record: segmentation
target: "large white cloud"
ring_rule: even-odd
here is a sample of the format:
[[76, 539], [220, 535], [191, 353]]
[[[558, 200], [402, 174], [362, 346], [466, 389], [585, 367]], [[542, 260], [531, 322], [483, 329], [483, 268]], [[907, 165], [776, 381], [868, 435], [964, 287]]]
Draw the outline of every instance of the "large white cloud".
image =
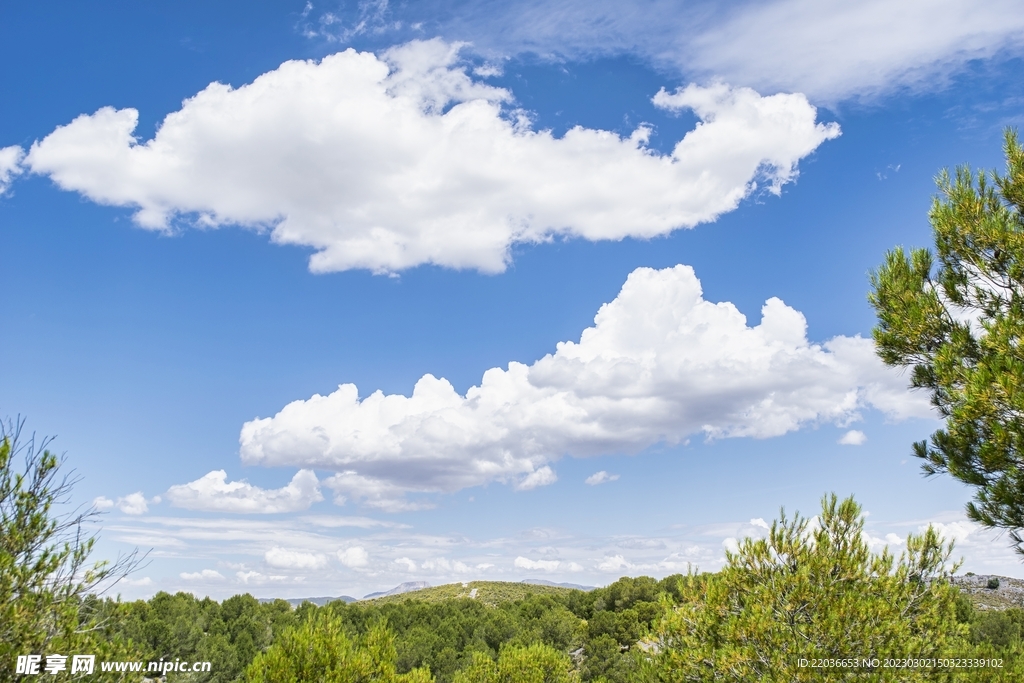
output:
[[648, 128], [640, 127], [629, 136], [575, 127], [561, 138], [531, 128], [526, 114], [506, 109], [512, 94], [473, 79], [458, 62], [458, 46], [437, 40], [405, 44], [379, 56], [348, 50], [317, 61], [291, 61], [237, 89], [214, 82], [165, 118], [154, 138], [141, 143], [135, 136], [137, 110], [107, 108], [79, 117], [32, 145], [23, 165], [99, 203], [138, 208], [133, 218], [142, 227], [165, 231], [181, 214], [208, 228], [230, 224], [270, 230], [275, 242], [313, 247], [310, 267], [317, 272], [360, 268], [392, 272], [425, 263], [495, 272], [505, 269], [512, 244], [541, 242], [559, 234], [594, 240], [652, 237], [712, 220], [733, 208], [762, 181], [774, 189], [794, 178], [798, 161], [839, 133], [838, 125], [816, 123], [816, 110], [799, 94], [762, 95], [745, 88], [691, 86], [655, 101], [660, 107], [693, 109], [703, 121], [664, 156], [646, 147]]
[[906, 378], [881, 364], [869, 339], [839, 336], [819, 345], [807, 341], [805, 317], [775, 297], [764, 303], [760, 324], [752, 327], [732, 304], [707, 302], [692, 268], [682, 265], [660, 271], [642, 267], [631, 273], [616, 299], [600, 308], [594, 326], [583, 331], [579, 342], [561, 342], [555, 351], [531, 365], [513, 362], [506, 369], [492, 368], [462, 397], [446, 380], [427, 375], [417, 381], [411, 397], [376, 392], [360, 400], [356, 385], [343, 384], [333, 394], [292, 402], [273, 417], [248, 421], [240, 432], [240, 455], [246, 464], [319, 468], [340, 473], [332, 478], [346, 483], [345, 494], [388, 510], [388, 500], [400, 510], [407, 492], [450, 491], [498, 480], [514, 482], [522, 489], [553, 482], [556, 476], [547, 464], [561, 457], [636, 452], [658, 442], [675, 444], [698, 432], [713, 438], [778, 436], [812, 423], [831, 422], [844, 425], [857, 419], [862, 408], [875, 407], [895, 418], [929, 414], [926, 396], [908, 393]]
[[309, 470], [299, 470], [287, 485], [279, 489], [263, 489], [243, 481], [227, 482], [225, 470], [215, 470], [194, 481], [185, 484], [171, 486], [167, 492], [167, 497], [174, 506], [195, 510], [243, 513], [280, 513], [304, 510], [314, 503], [323, 500], [316, 474]]

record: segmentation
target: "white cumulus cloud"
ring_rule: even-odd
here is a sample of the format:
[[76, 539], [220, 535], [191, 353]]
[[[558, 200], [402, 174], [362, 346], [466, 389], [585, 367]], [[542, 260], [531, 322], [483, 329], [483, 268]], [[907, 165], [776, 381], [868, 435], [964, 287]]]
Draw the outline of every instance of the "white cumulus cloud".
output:
[[124, 513], [130, 515], [140, 515], [148, 512], [148, 503], [143, 493], [141, 491], [129, 494], [123, 497], [119, 497], [116, 503], [119, 510]]
[[437, 558], [431, 558], [424, 561], [421, 564], [422, 569], [433, 571], [450, 571], [452, 567], [450, 562], [445, 557], [441, 557]]
[[324, 484], [335, 492], [334, 501], [339, 505], [344, 504], [349, 496], [358, 498], [362, 504], [388, 512], [405, 512], [431, 508], [433, 504], [426, 502], [411, 502], [403, 497], [410, 489], [384, 479], [364, 476], [354, 471], [345, 471], [325, 479]]
[[402, 571], [411, 572], [416, 571], [418, 567], [415, 562], [411, 559], [407, 557], [401, 557], [394, 560], [394, 564], [402, 568]]
[[[930, 524], [945, 542], [953, 542], [959, 545], [968, 540], [972, 535], [977, 533], [983, 529], [980, 525], [966, 520], [961, 520], [948, 523], [938, 522], [933, 522]], [[923, 533], [927, 528], [927, 526], [921, 526], [918, 532]]]
[[562, 563], [557, 560], [533, 560], [519, 555], [514, 561], [514, 567], [518, 569], [535, 570], [550, 572], [558, 570]]
[[185, 572], [179, 574], [180, 578], [187, 581], [217, 581], [224, 580], [225, 577], [218, 571], [210, 569], [204, 569], [200, 571], [191, 573]]
[[248, 570], [250, 571], [237, 571], [236, 576], [239, 581], [244, 584], [255, 584], [259, 585], [263, 584], [272, 583], [299, 582], [299, 579], [293, 579], [287, 576], [281, 575], [265, 575], [256, 571]]
[[185, 484], [171, 486], [166, 494], [171, 503], [175, 506], [193, 510], [265, 514], [300, 511], [323, 499], [315, 473], [310, 470], [301, 470], [295, 474], [290, 483], [279, 489], [263, 489], [243, 481], [227, 482], [224, 469], [210, 472], [199, 479]]
[[621, 476], [617, 474], [610, 474], [605, 471], [599, 471], [586, 478], [585, 483], [592, 486], [604, 483], [618, 480]]
[[13, 178], [21, 173], [23, 169], [20, 163], [24, 156], [24, 150], [18, 146], [10, 146], [8, 147], [0, 148], [0, 197], [6, 193]]
[[516, 490], [531, 490], [531, 489], [552, 484], [557, 480], [557, 476], [553, 470], [548, 466], [543, 466], [529, 474], [516, 484]]
[[122, 579], [122, 582], [127, 585], [137, 587], [147, 587], [153, 585], [153, 581], [151, 577], [146, 576], [136, 579], [132, 579], [128, 578]]
[[[354, 568], [364, 567], [368, 565], [369, 561], [369, 556], [367, 551], [363, 547], [355, 546], [346, 549], [337, 551], [337, 556], [340, 562], [347, 567]], [[412, 568], [416, 567], [413, 564]]]
[[264, 553], [264, 560], [271, 567], [286, 569], [318, 569], [326, 566], [326, 559], [323, 555], [278, 547], [274, 547]]
[[859, 446], [866, 442], [867, 438], [864, 432], [857, 430], [849, 430], [842, 435], [838, 442], [841, 445], [848, 445]]
[[274, 242], [314, 248], [309, 267], [318, 272], [360, 268], [389, 273], [425, 263], [497, 273], [506, 267], [512, 244], [542, 242], [560, 234], [594, 240], [651, 237], [710, 221], [734, 208], [762, 182], [775, 189], [795, 176], [798, 162], [840, 131], [837, 125], [816, 123], [816, 110], [800, 93], [763, 96], [747, 88], [689, 86], [671, 95], [659, 93], [654, 104], [672, 109], [692, 108], [703, 121], [665, 156], [646, 147], [649, 129], [641, 126], [629, 136], [578, 127], [555, 139], [551, 132], [533, 130], [525, 113], [507, 109], [512, 93], [473, 79], [459, 63], [458, 46], [435, 40], [397, 46], [379, 56], [349, 50], [315, 61], [290, 61], [237, 89], [215, 82], [166, 117], [152, 140], [136, 139], [137, 110], [106, 108], [81, 116], [33, 144], [22, 165], [101, 204], [135, 207], [134, 222], [147, 229], [168, 230], [180, 216], [206, 228], [233, 224], [270, 232]]
[[346, 384], [330, 395], [292, 402], [274, 416], [245, 423], [240, 433], [240, 455], [246, 464], [311, 467], [333, 470], [350, 485], [345, 491], [359, 500], [363, 487], [369, 502], [383, 508], [389, 499], [399, 508], [407, 492], [448, 492], [497, 480], [525, 486], [553, 478], [544, 469], [557, 457], [637, 452], [655, 443], [675, 444], [698, 432], [710, 438], [779, 436], [811, 424], [830, 422], [843, 425], [858, 418], [863, 408], [876, 407], [896, 419], [931, 415], [926, 397], [906, 390], [907, 379], [878, 361], [871, 340], [858, 337], [836, 337], [820, 345], [807, 341], [805, 317], [775, 297], [764, 303], [759, 324], [752, 326], [732, 304], [706, 302], [692, 268], [679, 266], [662, 270], [641, 268], [631, 273], [616, 299], [600, 308], [593, 327], [584, 330], [578, 342], [560, 342], [555, 352], [530, 365], [515, 362], [485, 371], [482, 382], [461, 396], [448, 381], [427, 375], [417, 382], [410, 397], [375, 392], [361, 399], [356, 385]]
[[613, 572], [626, 571], [631, 569], [635, 566], [626, 560], [623, 555], [617, 554], [617, 555], [605, 557], [598, 565], [598, 570], [605, 572]]

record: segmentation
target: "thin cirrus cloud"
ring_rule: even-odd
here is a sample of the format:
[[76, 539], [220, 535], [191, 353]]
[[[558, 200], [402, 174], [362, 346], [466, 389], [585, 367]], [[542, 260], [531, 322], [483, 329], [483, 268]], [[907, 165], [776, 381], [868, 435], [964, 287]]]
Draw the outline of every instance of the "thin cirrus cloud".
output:
[[628, 136], [576, 126], [560, 138], [531, 127], [528, 114], [513, 108], [513, 94], [472, 77], [459, 62], [459, 46], [436, 39], [397, 46], [377, 55], [349, 50], [315, 61], [290, 61], [238, 88], [214, 82], [165, 118], [154, 138], [141, 143], [134, 136], [139, 112], [108, 107], [81, 116], [31, 145], [22, 166], [98, 203], [133, 208], [136, 225], [165, 232], [183, 219], [207, 228], [234, 225], [270, 232], [273, 242], [311, 247], [310, 269], [317, 272], [363, 269], [390, 273], [425, 264], [495, 273], [506, 269], [513, 244], [544, 242], [558, 236], [597, 240], [655, 237], [717, 219], [762, 185], [774, 192], [797, 176], [797, 162], [840, 133], [837, 123], [817, 123], [816, 110], [801, 94], [760, 95], [749, 88], [692, 85], [654, 96], [654, 104], [668, 112], [691, 109], [702, 121], [665, 155], [647, 147], [650, 128], [643, 124]]
[[[679, 523], [652, 535], [593, 535], [583, 538], [536, 529], [513, 536], [487, 535], [471, 539], [460, 534], [438, 536], [401, 528], [380, 529], [371, 533], [312, 528], [300, 517], [159, 518], [120, 516], [108, 530], [108, 537], [135, 545], [143, 544], [137, 538], [156, 531], [176, 540], [178, 545], [158, 544], [161, 555], [186, 563], [174, 571], [190, 574], [182, 581], [201, 582], [223, 598], [234, 594], [243, 583], [302, 583], [303, 595], [361, 595], [412, 579], [425, 580], [435, 584], [469, 580], [519, 580], [537, 572], [551, 579], [598, 585], [627, 573], [667, 574], [698, 567], [706, 571], [721, 566], [725, 550], [747, 536], [762, 537], [770, 526], [762, 517], [693, 526]], [[967, 556], [971, 572], [1004, 574], [1018, 564], [1011, 550], [993, 538], [993, 532], [965, 520], [962, 511], [952, 511], [930, 519], [887, 520], [869, 516], [865, 539], [876, 552], [886, 545], [896, 552], [908, 532], [921, 532], [931, 522], [946, 540], [957, 540], [953, 558]], [[229, 552], [238, 563], [224, 563], [237, 573], [203, 576], [192, 564], [199, 558], [221, 558]], [[773, 510], [763, 511], [769, 522]]]
[[[414, 7], [381, 14], [360, 26], [380, 32], [401, 33], [400, 17], [429, 24], [441, 35], [472, 42], [476, 50], [495, 58], [524, 53], [574, 60], [601, 55], [635, 54], [699, 80], [716, 77], [769, 92], [803, 92], [816, 101], [832, 102], [887, 93], [903, 87], [921, 88], [939, 85], [973, 60], [1020, 55], [1024, 46], [1024, 15], [1017, 0], [992, 0], [983, 4], [967, 0], [860, 0], [777, 0], [716, 3], [710, 0], [682, 3], [671, 0], [644, 0], [626, 3], [609, 0], [568, 0], [555, 7], [543, 0], [512, 0], [497, 7], [494, 3], [470, 0], [453, 11], [442, 3], [419, 3]], [[338, 21], [308, 33], [311, 37], [335, 35], [344, 22]]]
[[616, 299], [600, 308], [593, 327], [584, 330], [578, 342], [561, 342], [555, 352], [530, 365], [514, 362], [485, 372], [481, 383], [460, 396], [448, 381], [427, 374], [416, 383], [411, 397], [375, 392], [361, 399], [356, 385], [344, 384], [331, 394], [292, 402], [274, 416], [244, 423], [240, 436], [240, 454], [244, 464], [316, 468], [339, 473], [324, 483], [348, 482], [345, 493], [360, 502], [386, 510], [402, 510], [409, 493], [448, 492], [500, 480], [524, 490], [555, 481], [551, 463], [564, 455], [577, 457], [636, 452], [657, 443], [675, 444], [698, 432], [712, 438], [780, 436], [806, 425], [829, 422], [844, 426], [858, 419], [862, 410], [873, 407], [896, 419], [931, 416], [926, 397], [907, 391], [905, 378], [879, 362], [870, 339], [839, 336], [819, 345], [807, 341], [805, 317], [775, 297], [764, 304], [760, 323], [752, 327], [733, 304], [707, 302], [692, 268], [682, 265], [662, 270], [640, 268], [631, 273]]
[[304, 510], [323, 499], [315, 473], [309, 470], [299, 470], [287, 485], [279, 489], [264, 489], [242, 481], [228, 482], [225, 470], [215, 470], [194, 481], [184, 484], [171, 486], [165, 496], [174, 506], [192, 510], [243, 513], [262, 513], [267, 514], [293, 512]]
[[837, 0], [779, 0], [774, 2], [743, 5], [720, 24], [699, 35], [684, 48], [684, 62], [694, 70], [773, 91], [795, 89], [823, 100], [836, 100], [853, 95], [873, 95], [899, 86], [916, 88], [946, 77], [973, 59], [991, 58], [1001, 52], [1019, 55], [1024, 47], [1024, 13], [1016, 0], [996, 0], [979, 5], [968, 0], [866, 0], [854, 3]]

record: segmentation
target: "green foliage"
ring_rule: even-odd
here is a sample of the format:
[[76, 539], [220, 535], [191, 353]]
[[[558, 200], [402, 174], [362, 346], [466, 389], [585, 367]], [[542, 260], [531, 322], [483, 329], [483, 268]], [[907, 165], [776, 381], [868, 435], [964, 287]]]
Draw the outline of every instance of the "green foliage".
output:
[[481, 653], [475, 653], [469, 666], [455, 675], [454, 683], [571, 683], [578, 680], [568, 656], [547, 645], [537, 643], [529, 646], [510, 646], [502, 649], [497, 661]]
[[519, 597], [493, 606], [467, 597], [422, 601], [411, 595], [400, 601], [370, 601], [348, 604], [339, 601], [319, 608], [308, 602], [293, 610], [283, 600], [262, 604], [249, 595], [234, 596], [221, 603], [185, 593], [159, 593], [146, 601], [123, 602], [91, 599], [93, 611], [101, 615], [105, 626], [99, 633], [105, 640], [135, 643], [141, 660], [211, 661], [211, 672], [185, 674], [170, 672], [166, 680], [226, 683], [238, 679], [254, 660], [282, 642], [294, 642], [295, 634], [282, 641], [284, 631], [328, 617], [356, 651], [378, 624], [386, 623], [393, 637], [395, 674], [410, 674], [418, 668], [430, 673], [438, 683], [451, 683], [460, 672], [481, 661], [501, 662], [502, 652], [519, 653], [544, 645], [569, 663], [581, 681], [601, 680], [610, 683], [628, 682], [636, 669], [635, 644], [661, 615], [661, 598], [677, 589], [677, 576], [659, 582], [647, 577], [625, 578], [603, 588], [588, 592], [562, 589], [523, 592], [523, 584], [492, 583], [493, 593]]
[[346, 635], [342, 621], [330, 611], [320, 610], [299, 626], [285, 631], [266, 651], [258, 655], [245, 671], [243, 680], [249, 683], [297, 683], [311, 681], [330, 683], [428, 683], [434, 681], [427, 670], [417, 669], [403, 675], [396, 672], [396, 651], [394, 637], [383, 621], [375, 623], [361, 640], [355, 643]]
[[967, 594], [958, 591], [955, 603], [956, 615], [957, 621], [962, 624], [969, 623], [975, 619], [977, 611], [973, 603]]
[[299, 619], [288, 603], [282, 600], [261, 604], [250, 595], [237, 595], [219, 603], [208, 598], [200, 599], [186, 593], [170, 594], [161, 591], [149, 600], [121, 603], [108, 600], [101, 608], [106, 612], [107, 631], [118, 638], [133, 642], [147, 661], [180, 659], [190, 661], [211, 661], [211, 671], [188, 675], [172, 672], [168, 674], [168, 681], [183, 680], [223, 683], [235, 680], [256, 655], [268, 648], [278, 635], [287, 628], [298, 623]]
[[[87, 534], [86, 526], [96, 514], [95, 510], [60, 512], [68, 503], [75, 480], [62, 471], [64, 460], [48, 450], [48, 439], [36, 446], [33, 438], [21, 442], [21, 423], [0, 423], [0, 681], [13, 680], [17, 655], [91, 653], [111, 657], [132, 654], [130, 647], [121, 641], [96, 638], [103, 621], [92, 610], [97, 601], [85, 598], [100, 585], [120, 578], [137, 566], [134, 555], [122, 558], [113, 564], [88, 562], [95, 540]], [[21, 468], [16, 465], [19, 458], [24, 462]]]
[[[818, 528], [812, 528], [806, 518], [781, 516], [772, 526], [766, 539], [745, 539], [736, 553], [727, 553], [727, 566], [717, 574], [689, 575], [681, 581], [682, 604], [668, 611], [656, 628], [649, 647], [656, 654], [645, 663], [645, 672], [655, 681], [786, 681], [822, 680], [820, 671], [799, 667], [799, 659], [865, 657], [930, 657], [958, 655], [966, 644], [966, 627], [957, 621], [957, 591], [946, 579], [945, 564], [953, 546], [943, 546], [933, 529], [907, 539], [905, 552], [897, 559], [887, 552], [873, 556], [864, 541], [861, 509], [851, 497], [840, 502], [834, 495], [823, 498]], [[928, 669], [899, 670], [889, 679], [880, 671], [870, 680], [931, 680], [938, 674]]]
[[439, 600], [437, 594], [421, 590], [397, 600], [374, 600], [350, 604], [337, 602], [323, 608], [338, 615], [350, 637], [361, 637], [373, 623], [385, 618], [396, 636], [397, 670], [402, 673], [416, 667], [428, 667], [439, 683], [451, 683], [459, 671], [463, 671], [481, 656], [496, 662], [505, 649], [543, 644], [564, 655], [573, 653], [581, 681], [602, 680], [611, 683], [626, 682], [636, 669], [635, 646], [662, 613], [661, 597], [678, 590], [678, 576], [659, 581], [648, 577], [623, 578], [606, 587], [587, 592], [559, 588], [534, 592], [529, 584], [487, 582], [492, 597], [501, 594], [517, 597], [492, 606], [478, 598], [485, 593], [478, 587], [477, 600], [466, 597], [471, 589], [485, 584], [477, 581], [465, 587], [455, 583], [457, 597]]
[[373, 598], [367, 602], [377, 605], [405, 602], [411, 600], [422, 602], [437, 602], [468, 597], [475, 589], [474, 600], [489, 606], [493, 606], [526, 599], [533, 595], [567, 595], [572, 589], [556, 586], [494, 581], [473, 581], [465, 584], [456, 583], [426, 588], [409, 593]]
[[978, 613], [970, 622], [970, 635], [973, 643], [986, 643], [1003, 648], [1019, 645], [1024, 634], [1024, 610], [1017, 608], [1013, 608], [1003, 611], [991, 611]]
[[659, 620], [668, 605], [678, 602], [681, 596], [679, 590], [681, 575], [673, 575], [659, 581], [650, 577], [623, 577], [608, 586], [584, 593], [578, 591], [568, 596], [568, 604], [571, 610], [586, 622], [586, 635], [579, 669], [583, 681], [603, 681], [607, 683], [625, 683], [633, 680], [637, 674], [637, 643], [649, 634], [653, 624]]
[[1005, 134], [1006, 175], [974, 173], [967, 167], [958, 168], [952, 179], [945, 170], [936, 179], [940, 193], [929, 212], [935, 239], [935, 254], [926, 249], [893, 249], [871, 279], [873, 292], [868, 296], [880, 320], [873, 333], [881, 359], [889, 365], [912, 368], [911, 386], [930, 390], [932, 401], [947, 424], [913, 448], [915, 455], [923, 459], [925, 474], [947, 473], [975, 488], [975, 499], [966, 507], [969, 518], [984, 525], [1009, 529], [1018, 552], [1024, 552], [1019, 531], [1024, 528], [1024, 370], [1020, 346], [1024, 328], [1024, 148], [1010, 129]]
[[400, 672], [420, 666], [429, 667], [440, 683], [449, 683], [458, 671], [469, 665], [476, 653], [494, 660], [505, 645], [524, 646], [541, 643], [549, 645], [562, 652], [581, 646], [584, 636], [584, 623], [565, 606], [563, 597], [556, 594], [533, 594], [524, 599], [491, 607], [469, 598], [450, 599], [444, 602], [422, 602], [414, 599], [380, 604], [375, 601], [352, 604], [334, 603], [325, 608], [337, 614], [352, 635], [362, 635], [375, 621], [386, 620], [397, 636], [397, 665]]
[[993, 590], [998, 589], [1000, 585], [999, 578], [993, 577], [988, 580], [987, 585], [987, 589]]
[[967, 611], [971, 642], [974, 646], [972, 656], [1002, 660], [1002, 668], [992, 668], [976, 671], [972, 682], [1001, 681], [1016, 683], [1024, 679], [1024, 611], [1016, 607], [1004, 610], [971, 610]]

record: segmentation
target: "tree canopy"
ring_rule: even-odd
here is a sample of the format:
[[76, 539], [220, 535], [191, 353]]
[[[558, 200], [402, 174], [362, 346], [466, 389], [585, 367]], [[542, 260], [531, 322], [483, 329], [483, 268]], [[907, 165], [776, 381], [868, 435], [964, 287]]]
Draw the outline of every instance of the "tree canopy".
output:
[[111, 564], [106, 562], [89, 563], [96, 538], [88, 533], [87, 524], [96, 513], [93, 509], [67, 508], [71, 491], [76, 481], [65, 469], [63, 459], [49, 450], [49, 440], [35, 441], [34, 437], [22, 438], [22, 422], [0, 422], [0, 682], [14, 679], [15, 661], [19, 655], [66, 652], [73, 648], [111, 657], [128, 652], [122, 641], [97, 637], [102, 625], [93, 609], [97, 601], [88, 597], [100, 588], [133, 570], [137, 563], [134, 555], [123, 557]]
[[343, 621], [334, 612], [322, 610], [314, 613], [300, 626], [287, 630], [264, 652], [258, 654], [246, 670], [242, 680], [248, 683], [299, 683], [307, 681], [319, 681], [323, 683], [433, 683], [429, 669], [418, 668], [404, 674], [396, 672], [397, 654], [393, 635], [384, 621], [376, 622], [359, 642], [354, 642], [345, 632]]
[[[806, 517], [782, 515], [772, 526], [766, 539], [744, 539], [736, 552], [728, 552], [726, 568], [715, 574], [691, 574], [681, 581], [681, 603], [668, 609], [647, 644], [654, 656], [648, 661], [645, 680], [665, 682], [702, 681], [784, 681], [857, 680], [900, 681], [937, 680], [942, 673], [933, 666], [884, 671], [860, 665], [862, 659], [951, 657], [965, 653], [968, 630], [957, 619], [957, 591], [946, 579], [951, 545], [944, 545], [930, 526], [921, 536], [910, 535], [899, 558], [886, 551], [872, 555], [864, 538], [861, 508], [852, 498], [840, 501], [833, 495], [824, 497], [816, 529]], [[809, 664], [822, 658], [830, 660], [858, 659], [858, 666], [822, 670]]]
[[1024, 336], [1024, 150], [1013, 130], [1005, 133], [1006, 172], [976, 173], [964, 165], [952, 176], [944, 170], [937, 178], [938, 192], [929, 214], [936, 250], [897, 248], [888, 252], [881, 267], [871, 277], [872, 291], [869, 298], [879, 317], [874, 336], [880, 358], [891, 366], [911, 368], [910, 386], [930, 391], [932, 403], [946, 423], [927, 440], [912, 447], [926, 474], [946, 473], [975, 488], [974, 500], [966, 506], [969, 518], [984, 525], [1009, 529], [1017, 551], [1023, 553], [1021, 532], [1024, 528], [1024, 350], [1020, 347]]

